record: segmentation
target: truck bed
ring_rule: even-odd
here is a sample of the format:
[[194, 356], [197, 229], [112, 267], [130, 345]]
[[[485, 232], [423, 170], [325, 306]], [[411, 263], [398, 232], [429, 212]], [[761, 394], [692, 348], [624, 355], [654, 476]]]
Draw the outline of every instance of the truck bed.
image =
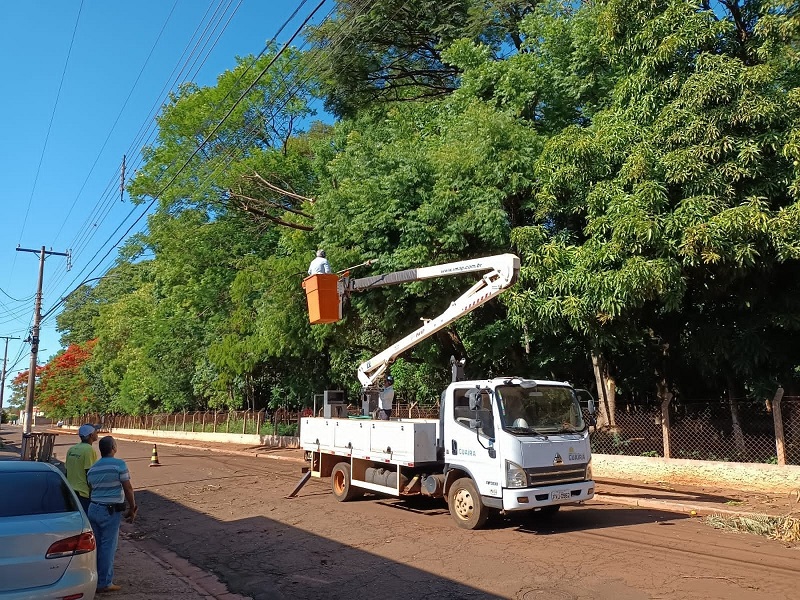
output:
[[304, 450], [338, 455], [407, 466], [412, 466], [424, 463], [436, 462], [436, 444], [439, 421], [435, 419], [396, 419], [387, 421], [371, 419], [358, 419], [306, 417], [301, 420], [300, 435], [300, 443]]

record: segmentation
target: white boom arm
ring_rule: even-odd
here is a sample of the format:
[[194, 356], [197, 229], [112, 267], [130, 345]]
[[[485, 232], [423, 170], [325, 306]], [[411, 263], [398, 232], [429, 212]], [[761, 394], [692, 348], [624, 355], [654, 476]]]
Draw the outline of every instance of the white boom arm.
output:
[[370, 386], [384, 374], [389, 364], [400, 354], [501, 293], [515, 282], [520, 268], [520, 259], [512, 254], [499, 255], [415, 269], [356, 280], [343, 280], [340, 292], [360, 291], [368, 288], [454, 275], [465, 273], [487, 271], [478, 282], [456, 300], [440, 315], [427, 322], [421, 327], [362, 364], [358, 368], [358, 378], [364, 387]]

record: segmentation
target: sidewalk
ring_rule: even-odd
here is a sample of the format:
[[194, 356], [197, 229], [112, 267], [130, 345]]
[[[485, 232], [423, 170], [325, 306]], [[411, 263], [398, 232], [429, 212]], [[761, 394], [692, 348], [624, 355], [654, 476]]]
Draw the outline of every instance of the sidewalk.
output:
[[245, 596], [229, 593], [225, 585], [213, 575], [202, 570], [152, 540], [134, 540], [129, 535], [128, 526], [124, 524], [115, 560], [115, 583], [122, 586], [121, 590], [112, 594], [97, 596], [126, 600], [151, 600], [155, 598], [167, 598], [179, 600], [246, 600]]
[[120, 539], [115, 561], [115, 583], [122, 586], [121, 590], [112, 594], [97, 595], [98, 598], [112, 598], [122, 600], [151, 600], [155, 598], [168, 598], [178, 600], [238, 600], [244, 597], [228, 593], [226, 588], [217, 579], [156, 544], [133, 540], [123, 531]]
[[[701, 516], [715, 514], [733, 516], [749, 516], [760, 515], [785, 516], [791, 514], [796, 517], [800, 516], [800, 490], [790, 495], [752, 492], [708, 486], [671, 485], [665, 482], [604, 479], [597, 479], [596, 497], [590, 502], [621, 505]], [[191, 449], [293, 462], [300, 466], [305, 465], [303, 449], [295, 449], [243, 446], [235, 450], [228, 444], [160, 438], [156, 440], [147, 436], [117, 436], [130, 441]]]

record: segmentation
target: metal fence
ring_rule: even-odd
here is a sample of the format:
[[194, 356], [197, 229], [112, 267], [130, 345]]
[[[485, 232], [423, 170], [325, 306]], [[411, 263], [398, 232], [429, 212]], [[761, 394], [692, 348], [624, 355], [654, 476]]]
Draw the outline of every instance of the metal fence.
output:
[[[615, 410], [614, 425], [599, 426], [590, 428], [592, 449], [594, 453], [694, 459], [699, 460], [787, 464], [800, 465], [800, 397], [778, 397], [770, 401], [735, 400], [733, 411], [729, 399], [670, 403], [665, 407], [628, 406]], [[129, 429], [297, 436], [301, 417], [314, 415], [313, 409], [307, 408], [300, 411], [281, 409], [273, 411], [214, 411], [143, 415], [87, 415], [67, 420], [68, 425], [87, 423], [100, 424], [104, 430]], [[439, 404], [427, 406], [400, 402], [394, 404], [393, 417], [438, 419]], [[350, 405], [347, 412], [355, 416], [361, 412], [357, 405]], [[318, 415], [322, 415], [322, 407], [318, 407]]]
[[668, 403], [666, 415], [660, 407], [627, 407], [616, 410], [613, 426], [607, 424], [592, 429], [591, 438], [593, 452], [634, 456], [654, 456], [714, 461], [800, 464], [800, 397], [776, 397], [774, 401], [755, 401], [748, 399], [698, 401]]
[[112, 431], [116, 429], [134, 429], [215, 433], [273, 435], [296, 436], [301, 416], [310, 416], [312, 412], [309, 408], [304, 411], [293, 411], [279, 409], [275, 411], [205, 411], [139, 415], [99, 415], [95, 414], [66, 420], [68, 425], [79, 425], [83, 423], [92, 423], [100, 426], [102, 431]]

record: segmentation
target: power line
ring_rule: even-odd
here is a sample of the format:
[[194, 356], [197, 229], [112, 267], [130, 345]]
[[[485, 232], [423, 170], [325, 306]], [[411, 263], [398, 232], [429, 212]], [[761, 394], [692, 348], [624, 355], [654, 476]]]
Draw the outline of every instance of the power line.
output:
[[[116, 198], [112, 191], [118, 185], [116, 172], [97, 202], [79, 231], [72, 243], [73, 253], [79, 253], [89, 242], [99, 230], [100, 225], [107, 217], [110, 212]], [[233, 1], [229, 0], [228, 5], [220, 12], [223, 2], [221, 1], [206, 24], [201, 35], [196, 42], [192, 51], [175, 79], [174, 83], [178, 82], [206, 34], [214, 35], [217, 31]], [[143, 123], [137, 135], [137, 139], [133, 141], [128, 149], [127, 154], [132, 154], [136, 152], [135, 148], [143, 132], [147, 135], [151, 135], [150, 130], [156, 125], [152, 119], [161, 103], [156, 100], [147, 119]], [[241, 0], [232, 13], [203, 58], [199, 69], [216, 46], [225, 30], [241, 4]], [[48, 290], [56, 287], [62, 280], [66, 273], [60, 265], [55, 275], [48, 282]], [[196, 36], [211, 9], [210, 5], [194, 32], [192, 38]], [[178, 66], [177, 64], [162, 88], [162, 93], [166, 90], [169, 83]], [[206, 52], [209, 40], [202, 43], [201, 52]], [[181, 60], [187, 53], [191, 41], [182, 53]], [[197, 63], [196, 57], [193, 64]], [[137, 165], [132, 165], [135, 170]], [[189, 77], [194, 76], [190, 72]]]
[[[63, 69], [56, 97], [47, 130], [45, 140], [35, 176], [34, 181], [25, 214], [21, 230], [19, 243], [21, 243], [35, 191], [46, 151], [59, 100], [76, 35], [77, 30], [83, 6], [83, 0], [81, 2], [75, 23], [69, 47]], [[13, 263], [11, 271], [13, 272]]]
[[[170, 178], [167, 182], [154, 196], [145, 209], [131, 224], [114, 245], [110, 247], [97, 264], [86, 274], [91, 276], [108, 256], [127, 236], [136, 225], [141, 220], [188, 165], [191, 161], [205, 146], [219, 130], [236, 108], [264, 75], [267, 71], [288, 48], [293, 41], [324, 4], [328, 0], [321, 0], [273, 57], [234, 103], [223, 117]], [[104, 246], [113, 238], [133, 212], [132, 210], [115, 230], [109, 238], [89, 260], [87, 264], [78, 274], [67, 288], [71, 288], [99, 254]]]
[[55, 235], [54, 242], [57, 241], [79, 198], [97, 164], [131, 97], [161, 38], [178, 4], [178, 0], [176, 0], [172, 7], [142, 66], [106, 137], [79, 191], [60, 227]]

